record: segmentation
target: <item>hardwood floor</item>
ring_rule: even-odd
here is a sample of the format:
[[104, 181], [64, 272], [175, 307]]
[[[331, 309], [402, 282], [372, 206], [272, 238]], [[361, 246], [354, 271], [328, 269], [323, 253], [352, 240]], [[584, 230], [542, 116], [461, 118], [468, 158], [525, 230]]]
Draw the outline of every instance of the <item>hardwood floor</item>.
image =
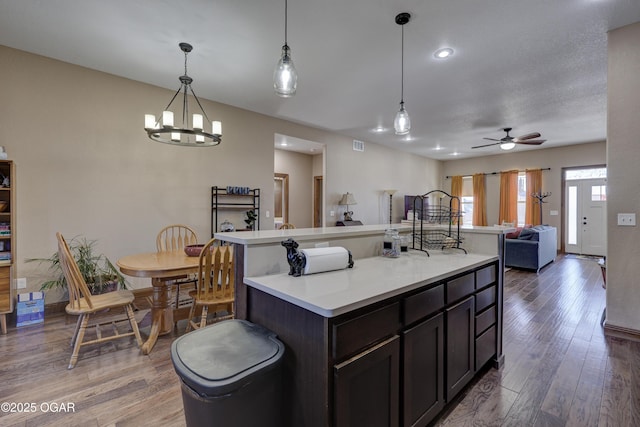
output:
[[[594, 260], [560, 257], [556, 262], [544, 268], [540, 274], [511, 270], [506, 273], [504, 303], [504, 343], [505, 363], [501, 371], [489, 369], [463, 392], [459, 399], [447, 408], [435, 426], [640, 426], [640, 343], [604, 336], [600, 321], [605, 299], [600, 269]], [[141, 355], [133, 340], [126, 339], [83, 349], [75, 369], [66, 370], [71, 352], [69, 345], [75, 319], [64, 315], [47, 316], [45, 325], [9, 329], [9, 334], [0, 337], [0, 402], [35, 403], [35, 412], [0, 412], [0, 426], [37, 426], [49, 425], [72, 426], [185, 426], [179, 381], [170, 359], [171, 340], [184, 330], [184, 323], [173, 335], [161, 337], [150, 355]], [[50, 403], [73, 404], [73, 411], [61, 412], [45, 411]]]

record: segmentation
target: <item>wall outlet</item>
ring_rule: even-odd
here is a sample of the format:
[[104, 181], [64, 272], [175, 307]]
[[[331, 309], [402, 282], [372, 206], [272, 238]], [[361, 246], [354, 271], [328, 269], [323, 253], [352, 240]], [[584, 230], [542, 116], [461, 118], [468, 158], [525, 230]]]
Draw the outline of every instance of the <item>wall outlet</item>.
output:
[[266, 218], [269, 218], [270, 216], [270, 211], [268, 210], [266, 210], [265, 215]]
[[617, 216], [617, 225], [622, 226], [636, 226], [636, 214], [634, 213], [618, 213]]
[[27, 285], [27, 279], [25, 278], [17, 278], [16, 281], [16, 288], [19, 289], [26, 289]]
[[330, 211], [330, 217], [335, 217], [335, 211], [331, 210], [333, 211]]

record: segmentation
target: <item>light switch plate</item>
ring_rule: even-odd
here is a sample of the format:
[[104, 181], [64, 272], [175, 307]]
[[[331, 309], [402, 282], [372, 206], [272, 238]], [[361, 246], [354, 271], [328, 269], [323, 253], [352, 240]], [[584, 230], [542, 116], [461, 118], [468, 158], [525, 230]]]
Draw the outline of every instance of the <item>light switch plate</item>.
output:
[[27, 286], [27, 279], [25, 278], [17, 278], [16, 281], [16, 288], [19, 289], [25, 289]]
[[617, 225], [622, 226], [636, 226], [636, 214], [634, 213], [618, 213], [617, 216]]

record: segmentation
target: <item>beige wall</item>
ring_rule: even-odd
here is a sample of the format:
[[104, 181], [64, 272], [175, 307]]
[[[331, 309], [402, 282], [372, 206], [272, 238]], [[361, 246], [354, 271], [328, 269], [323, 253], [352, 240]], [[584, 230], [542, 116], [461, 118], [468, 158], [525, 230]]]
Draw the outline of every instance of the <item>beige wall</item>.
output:
[[[289, 176], [289, 217], [288, 222], [295, 225], [298, 228], [308, 228], [313, 226], [313, 159], [315, 156], [289, 151], [276, 149], [274, 152], [274, 172], [288, 174]], [[321, 158], [323, 155], [315, 155]]]
[[[543, 172], [543, 192], [549, 191], [553, 194], [545, 200], [548, 202], [543, 205], [543, 222], [558, 228], [558, 247], [560, 247], [560, 234], [563, 230], [561, 212], [561, 190], [562, 168], [580, 166], [602, 165], [606, 163], [606, 142], [599, 142], [539, 150], [518, 152], [517, 147], [515, 152], [469, 159], [453, 160], [444, 162], [443, 169], [443, 188], [450, 192], [451, 186], [450, 180], [444, 180], [444, 176], [463, 175], [470, 175], [474, 173], [489, 173], [515, 169], [521, 170], [539, 168], [550, 168], [551, 170]], [[488, 175], [486, 179], [487, 197], [487, 220], [489, 225], [498, 224], [499, 193], [500, 181], [499, 175]], [[550, 210], [558, 210], [558, 216], [550, 216]]]
[[[370, 225], [379, 221], [380, 190], [392, 186], [407, 192], [432, 188], [440, 177], [439, 162], [369, 143], [364, 153], [354, 153], [347, 137], [204, 100], [204, 106], [210, 117], [223, 122], [223, 143], [216, 148], [185, 148], [151, 142], [142, 128], [144, 113], [155, 113], [167, 103], [175, 89], [163, 89], [0, 46], [0, 145], [4, 145], [17, 170], [17, 253], [15, 257], [18, 276], [27, 278], [28, 290], [37, 290], [48, 274], [41, 266], [23, 263], [26, 258], [50, 256], [56, 249], [55, 232], [60, 231], [69, 238], [80, 234], [99, 241], [98, 249], [114, 261], [124, 255], [155, 250], [155, 234], [167, 223], [183, 223], [194, 226], [202, 242], [210, 237], [210, 189], [213, 184], [258, 187], [262, 190], [261, 228], [273, 228], [273, 219], [264, 217], [267, 209], [273, 212], [274, 134], [278, 133], [326, 144], [326, 177], [327, 211], [335, 208], [339, 194], [347, 190], [354, 192], [358, 199], [357, 216]], [[61, 298], [54, 293], [49, 293], [46, 302]], [[143, 280], [132, 280], [134, 286], [148, 284]]]
[[607, 311], [606, 326], [640, 333], [640, 235], [638, 227], [617, 227], [617, 213], [640, 213], [640, 192], [638, 188], [640, 179], [640, 22], [609, 32], [608, 44], [608, 144], [607, 149], [609, 190], [607, 212], [608, 217], [607, 298]]

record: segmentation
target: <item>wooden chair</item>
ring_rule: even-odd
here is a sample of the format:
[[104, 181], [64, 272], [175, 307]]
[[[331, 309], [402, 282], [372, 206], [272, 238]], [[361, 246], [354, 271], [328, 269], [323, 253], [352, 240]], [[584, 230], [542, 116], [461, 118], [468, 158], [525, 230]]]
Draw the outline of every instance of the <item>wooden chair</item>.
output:
[[[217, 239], [212, 239], [204, 246], [200, 256], [198, 278], [196, 289], [190, 293], [193, 299], [193, 305], [190, 313], [186, 333], [192, 328], [206, 327], [209, 308], [213, 308], [215, 316], [213, 322], [234, 318], [234, 310], [235, 291], [234, 282], [234, 264], [232, 256], [233, 246], [215, 246]], [[199, 323], [194, 322], [196, 311], [199, 307], [203, 308]], [[227, 314], [218, 315], [219, 310], [225, 310]]]
[[[197, 244], [197, 236], [194, 230], [188, 226], [179, 224], [172, 224], [161, 229], [157, 236], [156, 241], [157, 252], [163, 252], [182, 251], [187, 245]], [[185, 275], [168, 278], [168, 283], [175, 286], [175, 308], [180, 309], [180, 289], [181, 285], [195, 285], [197, 278], [193, 275]]]
[[294, 229], [296, 228], [293, 224], [289, 223], [284, 223], [278, 228], [281, 229]]
[[[99, 295], [92, 295], [77, 265], [63, 236], [57, 232], [59, 261], [67, 283], [69, 295], [69, 303], [65, 309], [68, 314], [79, 316], [71, 342], [73, 350], [68, 369], [73, 369], [78, 359], [80, 347], [87, 345], [100, 343], [116, 339], [135, 336], [139, 347], [143, 344], [134, 315], [132, 303], [134, 299], [133, 292], [126, 290], [121, 290]], [[96, 338], [84, 342], [84, 337], [91, 315], [114, 308], [123, 308], [131, 327], [131, 332], [121, 334], [118, 330], [116, 323], [124, 319], [114, 319], [93, 325], [96, 329]], [[103, 336], [99, 326], [110, 325], [113, 335]]]

